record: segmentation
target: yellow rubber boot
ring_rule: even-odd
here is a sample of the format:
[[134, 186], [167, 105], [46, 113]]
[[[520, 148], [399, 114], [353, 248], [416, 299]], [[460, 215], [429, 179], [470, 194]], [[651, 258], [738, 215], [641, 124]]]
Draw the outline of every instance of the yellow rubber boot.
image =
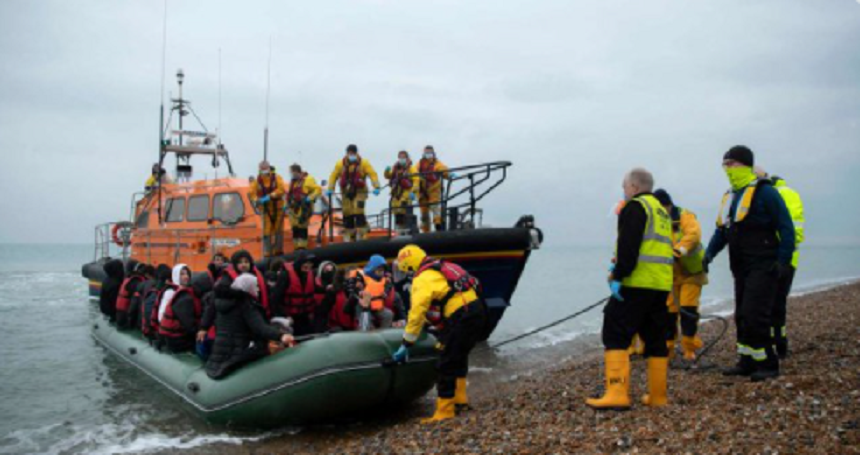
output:
[[457, 410], [469, 409], [469, 402], [467, 392], [467, 381], [465, 377], [456, 379], [456, 388], [454, 400]]
[[607, 350], [605, 353], [606, 388], [604, 396], [600, 398], [590, 399], [586, 399], [586, 404], [595, 409], [626, 410], [630, 408], [629, 386], [630, 372], [630, 364], [629, 355], [627, 350]]
[[422, 424], [429, 424], [453, 418], [456, 416], [455, 401], [453, 398], [438, 398], [436, 410], [432, 417], [420, 420]]
[[691, 337], [684, 336], [682, 339], [682, 347], [684, 359], [687, 360], [692, 361], [696, 359], [696, 351], [703, 347], [703, 343], [701, 339], [697, 336]]
[[648, 394], [645, 394], [642, 398], [642, 404], [653, 407], [661, 407], [667, 405], [667, 386], [668, 364], [668, 358], [662, 357], [650, 357], [647, 361]]

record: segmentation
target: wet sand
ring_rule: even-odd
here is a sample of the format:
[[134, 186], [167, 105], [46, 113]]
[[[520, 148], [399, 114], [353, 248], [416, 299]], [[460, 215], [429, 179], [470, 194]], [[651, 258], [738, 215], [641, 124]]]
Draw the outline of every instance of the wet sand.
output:
[[[641, 452], [648, 453], [860, 453], [860, 282], [791, 299], [789, 306], [791, 357], [782, 364], [783, 375], [777, 380], [753, 384], [747, 379], [723, 377], [717, 368], [693, 370], [672, 369], [669, 380], [669, 407], [653, 410], [637, 403], [645, 388], [645, 361], [634, 359], [631, 392], [635, 407], [629, 412], [595, 412], [584, 405], [584, 399], [602, 392], [602, 359], [593, 339], [580, 346], [581, 354], [520, 375], [493, 381], [481, 380], [470, 389], [474, 408], [454, 420], [429, 426], [420, 425], [416, 419], [431, 412], [431, 397], [412, 407], [358, 425], [307, 429], [297, 435], [286, 435], [236, 447], [220, 447], [223, 451], [245, 453], [313, 452], [317, 453], [444, 452], [551, 453]], [[734, 361], [734, 325], [703, 362], [720, 367], [730, 366]], [[719, 323], [703, 324], [702, 335], [707, 342], [719, 332]]]

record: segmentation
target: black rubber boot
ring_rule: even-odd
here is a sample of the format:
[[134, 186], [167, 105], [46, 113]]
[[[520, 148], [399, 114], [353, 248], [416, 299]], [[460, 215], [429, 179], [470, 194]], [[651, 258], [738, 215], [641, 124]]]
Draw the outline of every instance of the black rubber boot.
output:
[[734, 366], [723, 371], [723, 376], [751, 376], [755, 370], [754, 365], [752, 365], [752, 359], [748, 356], [740, 356], [738, 363]]
[[779, 366], [779, 361], [776, 350], [771, 345], [765, 349], [768, 358], [760, 362], [755, 362], [755, 371], [750, 376], [751, 382], [758, 382], [776, 378], [780, 375]]

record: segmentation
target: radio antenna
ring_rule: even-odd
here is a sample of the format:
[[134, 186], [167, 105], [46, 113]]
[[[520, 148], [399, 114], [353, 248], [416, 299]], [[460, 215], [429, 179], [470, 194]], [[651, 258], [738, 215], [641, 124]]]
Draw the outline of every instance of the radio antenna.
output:
[[222, 143], [222, 84], [222, 56], [221, 49], [219, 46], [218, 57], [218, 64], [219, 62], [218, 70], [219, 78], [218, 105], [218, 144], [221, 145]]
[[270, 91], [271, 69], [272, 40], [270, 35], [269, 40], [268, 67], [267, 74], [267, 83], [265, 115], [264, 144], [264, 160], [268, 162], [268, 144], [269, 122], [269, 109]]
[[164, 122], [164, 97], [166, 70], [166, 50], [167, 28], [167, 0], [164, 0], [162, 47], [162, 58], [160, 98], [159, 131], [159, 154], [157, 174], [158, 196], [158, 208], [157, 208], [159, 224], [162, 222], [161, 189], [162, 185], [162, 166], [165, 153], [164, 150], [164, 131], [165, 127]]

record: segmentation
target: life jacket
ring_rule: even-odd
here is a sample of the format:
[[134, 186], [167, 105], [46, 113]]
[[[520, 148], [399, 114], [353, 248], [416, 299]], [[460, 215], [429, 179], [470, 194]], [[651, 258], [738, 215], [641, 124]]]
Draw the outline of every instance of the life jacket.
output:
[[660, 202], [652, 194], [643, 194], [631, 199], [628, 203], [636, 202], [642, 206], [647, 218], [638, 254], [636, 266], [631, 274], [622, 280], [622, 285], [626, 287], [664, 291], [672, 291], [674, 259], [672, 236], [672, 220]]
[[345, 192], [351, 191], [355, 191], [366, 187], [366, 180], [361, 168], [362, 163], [362, 159], [360, 156], [355, 163], [350, 163], [346, 156], [343, 160], [343, 166], [339, 181], [341, 189]]
[[304, 190], [304, 184], [308, 173], [303, 173], [301, 178], [297, 180], [291, 180], [288, 195], [288, 204], [292, 206], [297, 205], [302, 203], [307, 194]]
[[344, 292], [341, 291], [336, 294], [336, 300], [329, 315], [328, 324], [329, 328], [339, 328], [347, 330], [354, 330], [356, 327], [356, 322], [353, 316], [346, 313], [345, 308], [348, 300]]
[[262, 197], [270, 194], [274, 192], [277, 188], [277, 174], [273, 172], [270, 172], [269, 177], [269, 185], [264, 184], [262, 175], [258, 175], [257, 180], [257, 196]]
[[305, 283], [302, 283], [293, 263], [285, 263], [284, 268], [288, 274], [289, 278], [289, 286], [286, 292], [284, 304], [287, 314], [292, 315], [298, 315], [312, 313], [317, 303], [316, 281], [312, 273], [306, 273]]
[[435, 166], [437, 162], [435, 158], [431, 160], [429, 160], [422, 158], [419, 163], [419, 173], [421, 174], [421, 178], [431, 185], [437, 182], [441, 179], [441, 173], [436, 172]]
[[[771, 226], [758, 223], [745, 222], [760, 187], [764, 185], [771, 185], [772, 181], [765, 179], [756, 179], [738, 193], [729, 189], [723, 197], [716, 224], [718, 228], [723, 228], [731, 251], [739, 247], [749, 253], [756, 251], [760, 253], [767, 251], [775, 252], [779, 242], [777, 233]], [[736, 206], [733, 216], [732, 214], [733, 206]], [[737, 204], [734, 200], [739, 197]]]
[[[271, 318], [271, 314], [268, 291], [264, 277], [254, 265], [253, 270], [257, 278], [260, 295], [260, 301], [265, 311], [265, 315], [267, 320]], [[225, 271], [232, 280], [235, 280], [239, 275], [231, 263], [225, 270]]]
[[395, 295], [393, 287], [386, 278], [378, 281], [367, 275], [363, 275], [364, 279], [365, 291], [371, 295], [370, 309], [373, 311], [379, 311], [386, 308], [393, 311], [394, 307]]
[[186, 294], [190, 294], [192, 298], [194, 311], [195, 320], [199, 323], [202, 313], [202, 304], [200, 299], [190, 287], [184, 287], [177, 290], [168, 302], [161, 320], [158, 325], [158, 335], [171, 338], [180, 338], [186, 334], [179, 320], [175, 315], [173, 309], [173, 304], [178, 301], [179, 297]]
[[[139, 285], [144, 281], [144, 277], [139, 275], [131, 275], [122, 282], [119, 292], [116, 305], [116, 310], [126, 312], [130, 309], [131, 299], [135, 296], [130, 293], [128, 285], [135, 281]], [[139, 295], [136, 290], [135, 295]]]
[[402, 166], [398, 163], [393, 167], [390, 181], [390, 185], [392, 189], [392, 195], [395, 199], [399, 199], [405, 191], [412, 189], [413, 185], [413, 180], [409, 177], [411, 164], [411, 161], [404, 166]]
[[165, 287], [157, 292], [155, 301], [152, 306], [148, 314], [150, 315], [142, 323], [142, 330], [145, 336], [152, 336], [159, 333], [159, 320], [158, 316], [160, 311], [160, 307], [163, 295], [167, 290], [171, 289], [175, 291], [179, 290], [179, 286], [168, 282]]
[[458, 265], [450, 262], [437, 259], [425, 259], [415, 275], [415, 279], [422, 273], [428, 270], [435, 270], [441, 273], [448, 283], [449, 291], [446, 296], [437, 302], [433, 302], [431, 306], [435, 305], [439, 307], [442, 314], [444, 314], [445, 306], [449, 300], [457, 294], [473, 290], [480, 295], [481, 290], [479, 281]]

